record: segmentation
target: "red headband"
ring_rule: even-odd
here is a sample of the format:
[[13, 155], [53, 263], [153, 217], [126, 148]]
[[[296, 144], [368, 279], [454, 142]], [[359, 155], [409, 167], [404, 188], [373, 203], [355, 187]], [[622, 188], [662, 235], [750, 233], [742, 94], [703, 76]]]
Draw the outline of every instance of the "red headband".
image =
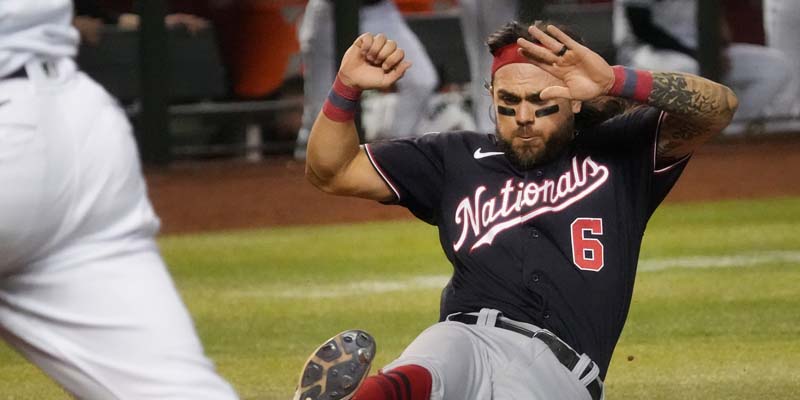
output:
[[494, 55], [494, 58], [491, 69], [491, 76], [493, 76], [499, 68], [508, 64], [517, 63], [530, 63], [526, 58], [522, 56], [518, 50], [522, 48], [516, 43], [512, 43], [500, 48]]
[[[517, 63], [531, 63], [528, 59], [521, 55], [519, 51], [522, 48], [516, 43], [512, 43], [500, 48], [494, 55], [494, 58], [491, 69], [491, 76], [493, 76], [499, 68], [508, 64]], [[541, 43], [535, 42], [533, 43], [539, 46], [544, 47]]]

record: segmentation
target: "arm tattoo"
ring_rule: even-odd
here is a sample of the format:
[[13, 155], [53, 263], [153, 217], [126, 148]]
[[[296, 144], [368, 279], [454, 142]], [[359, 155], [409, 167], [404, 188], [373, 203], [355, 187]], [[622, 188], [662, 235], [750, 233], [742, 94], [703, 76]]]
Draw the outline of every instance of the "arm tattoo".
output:
[[658, 146], [658, 159], [665, 161], [675, 160], [689, 153], [697, 146], [715, 134], [719, 133], [730, 122], [737, 105], [736, 97], [729, 88], [706, 79], [689, 74], [662, 72], [653, 72], [653, 88], [648, 97], [648, 104], [666, 111], [668, 115], [662, 124]]

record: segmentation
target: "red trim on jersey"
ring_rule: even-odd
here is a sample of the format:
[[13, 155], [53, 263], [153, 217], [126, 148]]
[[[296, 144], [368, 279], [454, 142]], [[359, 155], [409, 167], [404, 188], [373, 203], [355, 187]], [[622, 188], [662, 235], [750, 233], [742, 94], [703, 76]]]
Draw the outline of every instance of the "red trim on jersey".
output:
[[364, 148], [369, 160], [372, 165], [384, 181], [394, 193], [399, 202], [401, 198], [399, 192], [380, 166], [375, 159], [369, 144], [365, 144]]

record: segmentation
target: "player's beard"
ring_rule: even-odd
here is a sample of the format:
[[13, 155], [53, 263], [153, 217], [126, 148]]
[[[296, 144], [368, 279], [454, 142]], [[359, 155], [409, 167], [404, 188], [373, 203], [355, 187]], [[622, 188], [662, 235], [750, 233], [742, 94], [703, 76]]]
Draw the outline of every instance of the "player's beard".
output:
[[[548, 162], [558, 157], [561, 153], [573, 139], [574, 135], [572, 126], [565, 126], [553, 133], [543, 144], [540, 140], [529, 143], [525, 142], [520, 142], [514, 143], [513, 139], [521, 135], [530, 136], [530, 133], [526, 134], [523, 127], [518, 127], [510, 138], [505, 138], [496, 127], [496, 134], [499, 140], [499, 146], [511, 163], [517, 168], [521, 170], [527, 170]], [[533, 132], [533, 136], [544, 137], [539, 133]]]

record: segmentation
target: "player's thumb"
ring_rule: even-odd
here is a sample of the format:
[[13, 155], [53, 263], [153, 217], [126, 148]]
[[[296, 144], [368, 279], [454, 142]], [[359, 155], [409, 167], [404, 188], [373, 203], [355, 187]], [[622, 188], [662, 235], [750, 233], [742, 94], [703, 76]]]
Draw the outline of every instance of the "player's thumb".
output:
[[550, 100], [556, 98], [562, 98], [571, 99], [572, 97], [570, 92], [567, 87], [559, 86], [551, 86], [546, 88], [541, 91], [539, 96], [542, 101]]
[[388, 77], [391, 82], [394, 82], [400, 79], [405, 73], [412, 65], [412, 63], [408, 61], [403, 61], [395, 68], [388, 73]]

